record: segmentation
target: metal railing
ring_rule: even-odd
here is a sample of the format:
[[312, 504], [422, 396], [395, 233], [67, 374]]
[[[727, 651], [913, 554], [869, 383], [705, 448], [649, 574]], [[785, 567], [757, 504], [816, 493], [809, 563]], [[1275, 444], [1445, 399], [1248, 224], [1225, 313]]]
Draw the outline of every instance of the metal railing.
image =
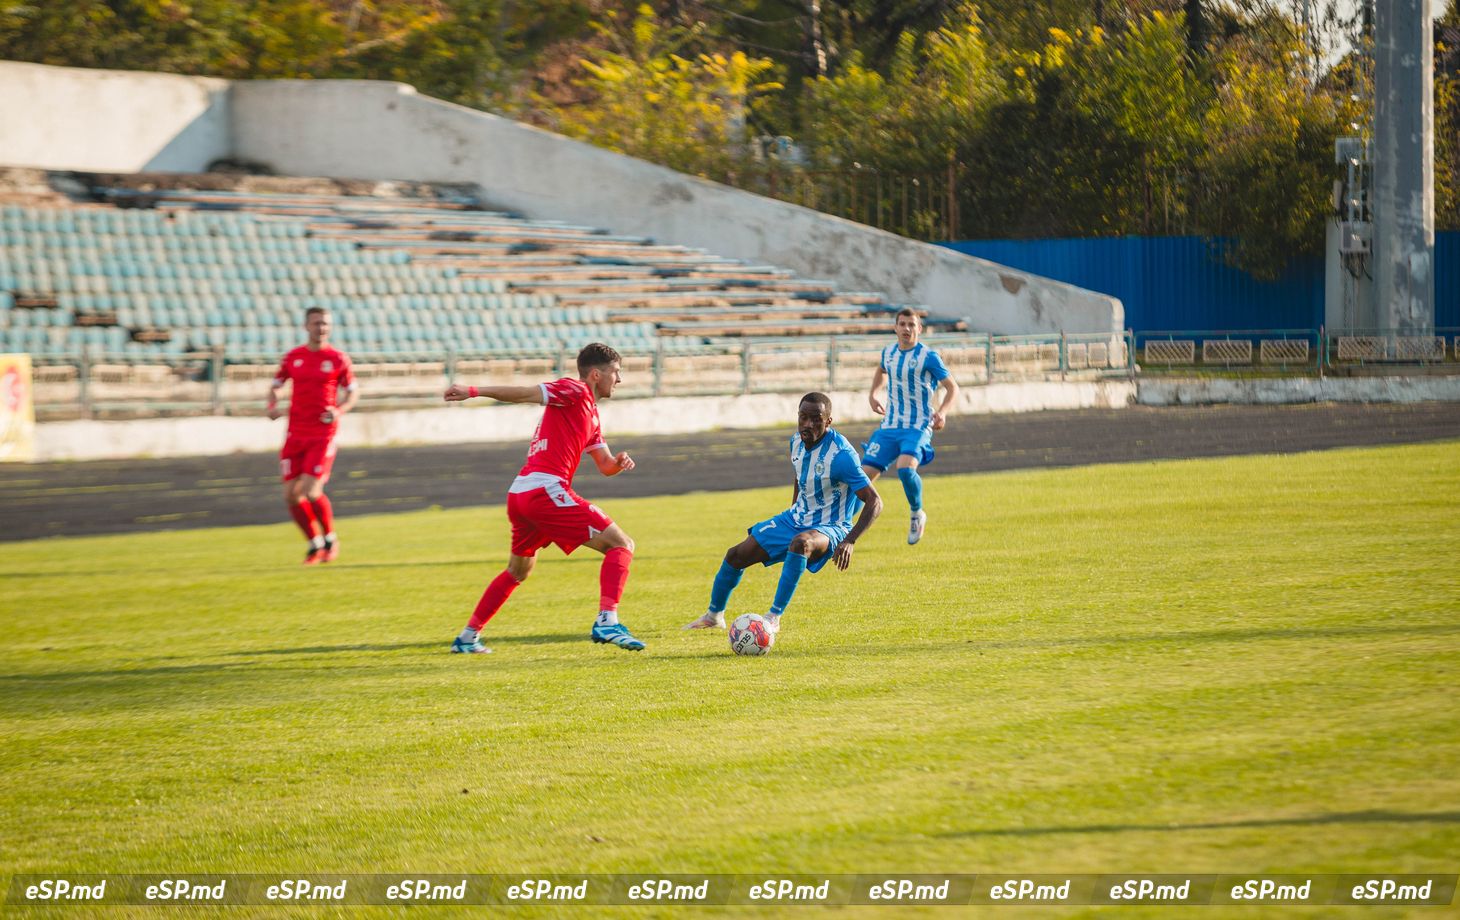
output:
[[1134, 332], [1138, 363], [1142, 372], [1189, 372], [1193, 370], [1241, 373], [1279, 373], [1296, 371], [1319, 374], [1348, 371], [1370, 365], [1402, 374], [1460, 362], [1460, 328], [1440, 327], [1427, 334], [1389, 329], [1356, 329], [1319, 327], [1315, 329], [1223, 330], [1167, 330]]
[[[246, 353], [219, 348], [156, 359], [86, 350], [73, 355], [37, 355], [34, 362], [36, 409], [42, 419], [184, 415], [242, 415], [263, 410], [279, 354]], [[706, 345], [692, 351], [664, 348], [625, 352], [619, 398], [721, 395], [861, 389], [869, 385], [888, 336], [838, 336], [800, 340], [739, 340]], [[441, 390], [455, 381], [529, 384], [574, 373], [576, 349], [564, 348], [501, 352], [351, 352], [351, 357], [362, 392], [361, 408], [395, 408], [439, 403]], [[1127, 333], [994, 336], [990, 335], [940, 335], [927, 338], [962, 386], [1014, 380], [1134, 375], [1133, 338]]]

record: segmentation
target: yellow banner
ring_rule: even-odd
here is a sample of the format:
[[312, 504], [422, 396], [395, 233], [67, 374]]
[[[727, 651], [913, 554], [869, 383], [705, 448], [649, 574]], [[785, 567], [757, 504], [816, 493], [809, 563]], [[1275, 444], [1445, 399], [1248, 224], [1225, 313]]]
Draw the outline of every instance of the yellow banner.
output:
[[29, 354], [0, 354], [0, 461], [30, 461], [34, 455], [34, 433], [35, 429], [31, 361]]

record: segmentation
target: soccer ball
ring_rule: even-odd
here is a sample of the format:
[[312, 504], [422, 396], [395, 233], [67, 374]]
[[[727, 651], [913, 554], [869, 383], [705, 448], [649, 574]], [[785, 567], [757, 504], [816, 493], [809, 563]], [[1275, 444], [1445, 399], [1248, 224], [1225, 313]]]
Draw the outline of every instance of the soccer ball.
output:
[[729, 640], [732, 651], [739, 655], [755, 656], [766, 655], [774, 641], [774, 634], [768, 629], [763, 616], [756, 614], [744, 614], [733, 621], [729, 630]]

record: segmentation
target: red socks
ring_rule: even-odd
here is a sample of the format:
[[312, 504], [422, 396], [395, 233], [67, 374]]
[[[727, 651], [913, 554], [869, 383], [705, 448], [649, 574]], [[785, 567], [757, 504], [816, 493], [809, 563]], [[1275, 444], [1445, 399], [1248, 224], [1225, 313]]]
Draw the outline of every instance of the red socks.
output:
[[601, 592], [600, 611], [616, 611], [624, 591], [633, 554], [627, 547], [616, 547], [605, 552], [600, 572], [600, 588]]
[[321, 526], [323, 536], [334, 532], [332, 506], [326, 494], [321, 493], [320, 497], [312, 503], [315, 514]]
[[509, 571], [504, 570], [490, 583], [478, 603], [468, 623], [469, 628], [478, 631], [497, 613], [519, 584]]
[[307, 539], [313, 540], [314, 538], [323, 535], [318, 530], [318, 522], [313, 508], [307, 499], [302, 499], [289, 508], [292, 517], [304, 533]]

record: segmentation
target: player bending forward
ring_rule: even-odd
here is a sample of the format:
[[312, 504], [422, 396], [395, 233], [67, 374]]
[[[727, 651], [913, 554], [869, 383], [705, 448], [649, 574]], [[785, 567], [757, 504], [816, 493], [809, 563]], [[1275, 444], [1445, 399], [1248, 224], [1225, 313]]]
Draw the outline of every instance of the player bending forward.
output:
[[788, 510], [748, 528], [749, 537], [728, 550], [713, 581], [708, 610], [684, 629], [724, 628], [727, 602], [746, 568], [755, 564], [783, 564], [774, 598], [765, 619], [772, 632], [778, 631], [780, 618], [790, 602], [803, 573], [819, 571], [831, 558], [842, 571], [849, 566], [857, 539], [871, 526], [882, 510], [882, 500], [860, 465], [857, 453], [845, 437], [832, 429], [831, 401], [827, 395], [815, 391], [803, 397], [798, 408], [797, 433], [789, 440], [793, 475], [793, 505]]
[[572, 491], [572, 479], [582, 454], [587, 452], [605, 477], [635, 468], [627, 452], [611, 453], [601, 433], [597, 400], [610, 398], [621, 379], [619, 354], [607, 345], [596, 343], [584, 347], [577, 357], [578, 379], [566, 378], [534, 386], [449, 387], [443, 397], [452, 402], [480, 396], [511, 403], [539, 403], [546, 407], [529, 447], [525, 464], [508, 490], [507, 513], [511, 528], [511, 548], [507, 568], [488, 585], [462, 633], [451, 644], [452, 653], [490, 653], [479, 639], [480, 630], [495, 615], [515, 589], [533, 572], [537, 550], [554, 543], [567, 555], [583, 544], [604, 554], [600, 575], [600, 605], [590, 636], [593, 641], [636, 651], [646, 647], [618, 621], [617, 609], [626, 585], [635, 542], [600, 509]]
[[[922, 540], [928, 516], [922, 506], [922, 483], [918, 468], [931, 462], [933, 457], [932, 432], [944, 426], [947, 412], [957, 398], [959, 389], [938, 354], [918, 341], [923, 327], [919, 316], [912, 308], [902, 308], [895, 317], [896, 342], [884, 349], [869, 391], [869, 402], [873, 412], [884, 416], [883, 422], [864, 445], [863, 471], [874, 481], [894, 462], [911, 510], [907, 544], [915, 544]], [[942, 398], [937, 408], [933, 407], [933, 395], [936, 389], [942, 389]], [[879, 397], [885, 381], [888, 404], [883, 405]]]
[[[282, 414], [277, 405], [280, 392], [287, 381], [293, 382], [286, 439], [280, 455], [285, 504], [310, 543], [303, 564], [312, 565], [335, 560], [340, 550], [333, 523], [332, 506], [324, 491], [336, 454], [335, 440], [340, 418], [352, 408], [359, 397], [348, 356], [328, 344], [331, 327], [330, 314], [321, 307], [307, 309], [304, 326], [309, 340], [285, 354], [271, 386], [266, 415], [275, 420]], [[335, 402], [340, 392], [346, 394], [343, 402]]]

